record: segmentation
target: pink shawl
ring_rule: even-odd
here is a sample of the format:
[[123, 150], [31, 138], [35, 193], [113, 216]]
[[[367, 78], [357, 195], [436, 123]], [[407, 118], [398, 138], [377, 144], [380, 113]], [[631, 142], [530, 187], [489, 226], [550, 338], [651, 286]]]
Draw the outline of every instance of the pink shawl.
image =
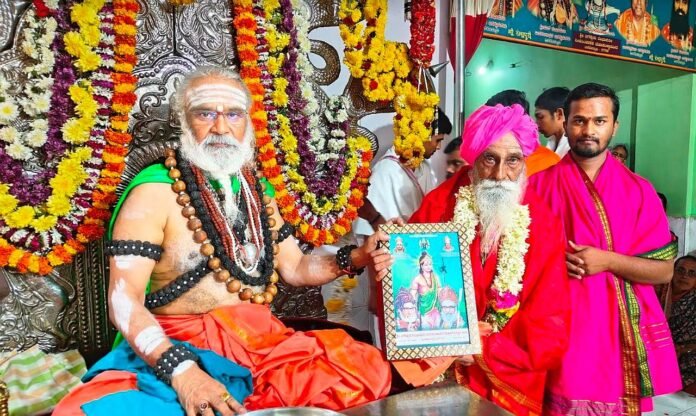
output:
[[[629, 282], [607, 271], [579, 280], [571, 279], [570, 284], [572, 312], [570, 346], [559, 369], [550, 375], [546, 407], [550, 414], [600, 414], [605, 415], [636, 414], [652, 404], [643, 398], [678, 391], [682, 386], [670, 331], [655, 293], [653, 286]], [[666, 216], [656, 192], [648, 181], [632, 173], [609, 154], [593, 185], [569, 154], [557, 165], [530, 177], [530, 185], [562, 219], [567, 239], [581, 245], [587, 245], [628, 255], [664, 259], [676, 256]]]

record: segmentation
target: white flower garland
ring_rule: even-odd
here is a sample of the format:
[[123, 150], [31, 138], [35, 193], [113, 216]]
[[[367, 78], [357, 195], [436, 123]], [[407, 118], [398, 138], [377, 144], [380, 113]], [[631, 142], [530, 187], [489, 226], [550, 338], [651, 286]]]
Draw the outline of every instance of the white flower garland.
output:
[[[497, 273], [491, 286], [492, 290], [496, 292], [502, 297], [508, 297], [512, 295], [516, 301], [512, 307], [501, 307], [492, 299], [485, 321], [495, 320], [500, 325], [493, 325], [495, 332], [499, 332], [517, 310], [519, 306], [519, 295], [523, 287], [523, 278], [525, 270], [525, 264], [524, 259], [529, 247], [527, 240], [529, 236], [529, 227], [531, 222], [528, 205], [520, 205], [515, 209], [512, 225], [504, 230], [498, 250]], [[459, 188], [452, 223], [461, 224], [465, 234], [466, 244], [470, 246], [475, 236], [475, 229], [479, 222], [473, 185]], [[498, 316], [488, 316], [492, 314]]]
[[[50, 108], [51, 89], [54, 81], [51, 75], [55, 60], [51, 45], [56, 35], [57, 23], [53, 17], [38, 19], [34, 10], [29, 9], [26, 16], [27, 26], [23, 31], [23, 40], [21, 44], [21, 50], [25, 57], [28, 64], [24, 71], [29, 75], [22, 91], [12, 91], [12, 86], [0, 73], [0, 140], [9, 144], [6, 148], [6, 153], [13, 158], [19, 160], [28, 160], [33, 154], [32, 149], [41, 147], [47, 141], [48, 123], [45, 117]], [[17, 120], [21, 117], [33, 120], [20, 129], [16, 128]]]

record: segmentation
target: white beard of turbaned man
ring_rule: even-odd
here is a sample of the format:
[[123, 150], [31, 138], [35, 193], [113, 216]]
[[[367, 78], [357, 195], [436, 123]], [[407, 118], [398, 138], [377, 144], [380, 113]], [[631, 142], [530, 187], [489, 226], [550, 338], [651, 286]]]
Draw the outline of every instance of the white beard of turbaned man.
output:
[[498, 181], [487, 179], [478, 179], [475, 169], [473, 175], [474, 190], [481, 226], [481, 250], [482, 258], [486, 259], [498, 242], [504, 231], [512, 225], [516, 209], [521, 203], [526, 185], [526, 175], [523, 170], [516, 181], [506, 180]]
[[[191, 130], [186, 123], [182, 123], [181, 146], [180, 150], [183, 157], [191, 163], [205, 172], [207, 176], [219, 182], [224, 193], [224, 208], [225, 214], [230, 224], [234, 224], [239, 214], [239, 208], [232, 192], [231, 177], [239, 175], [244, 167], [254, 163], [254, 133], [250, 121], [244, 134], [244, 141], [241, 143], [230, 134], [223, 135], [209, 134], [202, 143], [197, 143]], [[225, 147], [213, 147], [214, 144], [225, 144]]]

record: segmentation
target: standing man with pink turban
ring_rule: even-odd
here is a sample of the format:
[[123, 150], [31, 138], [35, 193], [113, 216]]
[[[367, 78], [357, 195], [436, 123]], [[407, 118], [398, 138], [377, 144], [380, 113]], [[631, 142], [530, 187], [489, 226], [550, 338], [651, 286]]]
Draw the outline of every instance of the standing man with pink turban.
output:
[[558, 164], [530, 178], [530, 188], [537, 192], [562, 220], [567, 241], [567, 263], [570, 280], [572, 315], [569, 347], [560, 367], [550, 374], [546, 409], [553, 415], [637, 415], [652, 409], [650, 397], [681, 390], [681, 383], [672, 336], [653, 286], [669, 282], [673, 272], [673, 260], [677, 251], [661, 201], [650, 183], [632, 172], [610, 154], [607, 148], [618, 127], [619, 101], [612, 88], [590, 82], [572, 90], [565, 103], [566, 128], [570, 151]]
[[[456, 361], [455, 369], [458, 382], [517, 415], [537, 415], [541, 413], [548, 371], [558, 365], [567, 347], [569, 324], [569, 292], [561, 224], [536, 195], [526, 191], [525, 159], [538, 145], [536, 124], [519, 105], [507, 106], [483, 106], [474, 112], [466, 122], [462, 139], [461, 155], [469, 164], [425, 197], [423, 203], [409, 221], [417, 223], [454, 222], [478, 231], [470, 246], [477, 309], [482, 335], [483, 353], [475, 356], [433, 358], [415, 361], [400, 361], [393, 363], [406, 382], [416, 386], [430, 383]], [[379, 278], [386, 274], [390, 259], [388, 253], [375, 257], [375, 268]]]

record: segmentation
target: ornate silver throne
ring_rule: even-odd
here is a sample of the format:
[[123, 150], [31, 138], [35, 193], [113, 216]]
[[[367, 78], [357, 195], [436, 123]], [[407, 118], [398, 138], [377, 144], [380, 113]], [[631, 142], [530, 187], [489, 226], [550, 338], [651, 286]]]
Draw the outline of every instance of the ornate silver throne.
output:
[[[201, 65], [212, 64], [236, 66], [229, 2], [201, 0], [190, 6], [174, 7], [164, 1], [154, 0], [139, 0], [141, 10], [138, 19], [137, 53], [139, 60], [135, 73], [139, 79], [137, 90], [138, 101], [132, 112], [130, 128], [134, 136], [120, 190], [144, 167], [156, 161], [163, 153], [163, 146], [176, 146], [179, 128], [170, 116], [169, 98], [183, 74]], [[106, 304], [108, 267], [103, 254], [103, 241], [98, 241], [89, 245], [84, 253], [76, 257], [74, 263], [58, 268], [50, 276], [20, 275], [0, 268], [0, 351], [24, 350], [38, 343], [42, 350], [50, 352], [78, 348], [89, 365], [109, 351], [115, 332], [108, 320]], [[0, 0], [0, 70], [10, 79], [22, 80], [22, 63], [17, 52], [18, 37], [23, 25], [23, 16], [31, 2], [27, 0]], [[326, 313], [319, 288], [292, 288], [281, 286], [273, 305], [274, 311], [279, 317], [299, 317], [326, 318]], [[325, 41], [313, 40], [311, 50], [325, 61], [325, 67], [315, 70], [315, 88], [324, 103], [327, 98], [320, 87], [335, 82], [341, 69], [337, 51]], [[374, 134], [356, 124], [362, 116], [389, 110], [363, 100], [360, 83], [351, 79], [345, 89], [352, 102], [350, 112], [353, 118], [353, 128], [373, 140], [373, 151], [378, 149]], [[311, 28], [337, 25], [338, 0], [304, 0], [311, 17]]]

